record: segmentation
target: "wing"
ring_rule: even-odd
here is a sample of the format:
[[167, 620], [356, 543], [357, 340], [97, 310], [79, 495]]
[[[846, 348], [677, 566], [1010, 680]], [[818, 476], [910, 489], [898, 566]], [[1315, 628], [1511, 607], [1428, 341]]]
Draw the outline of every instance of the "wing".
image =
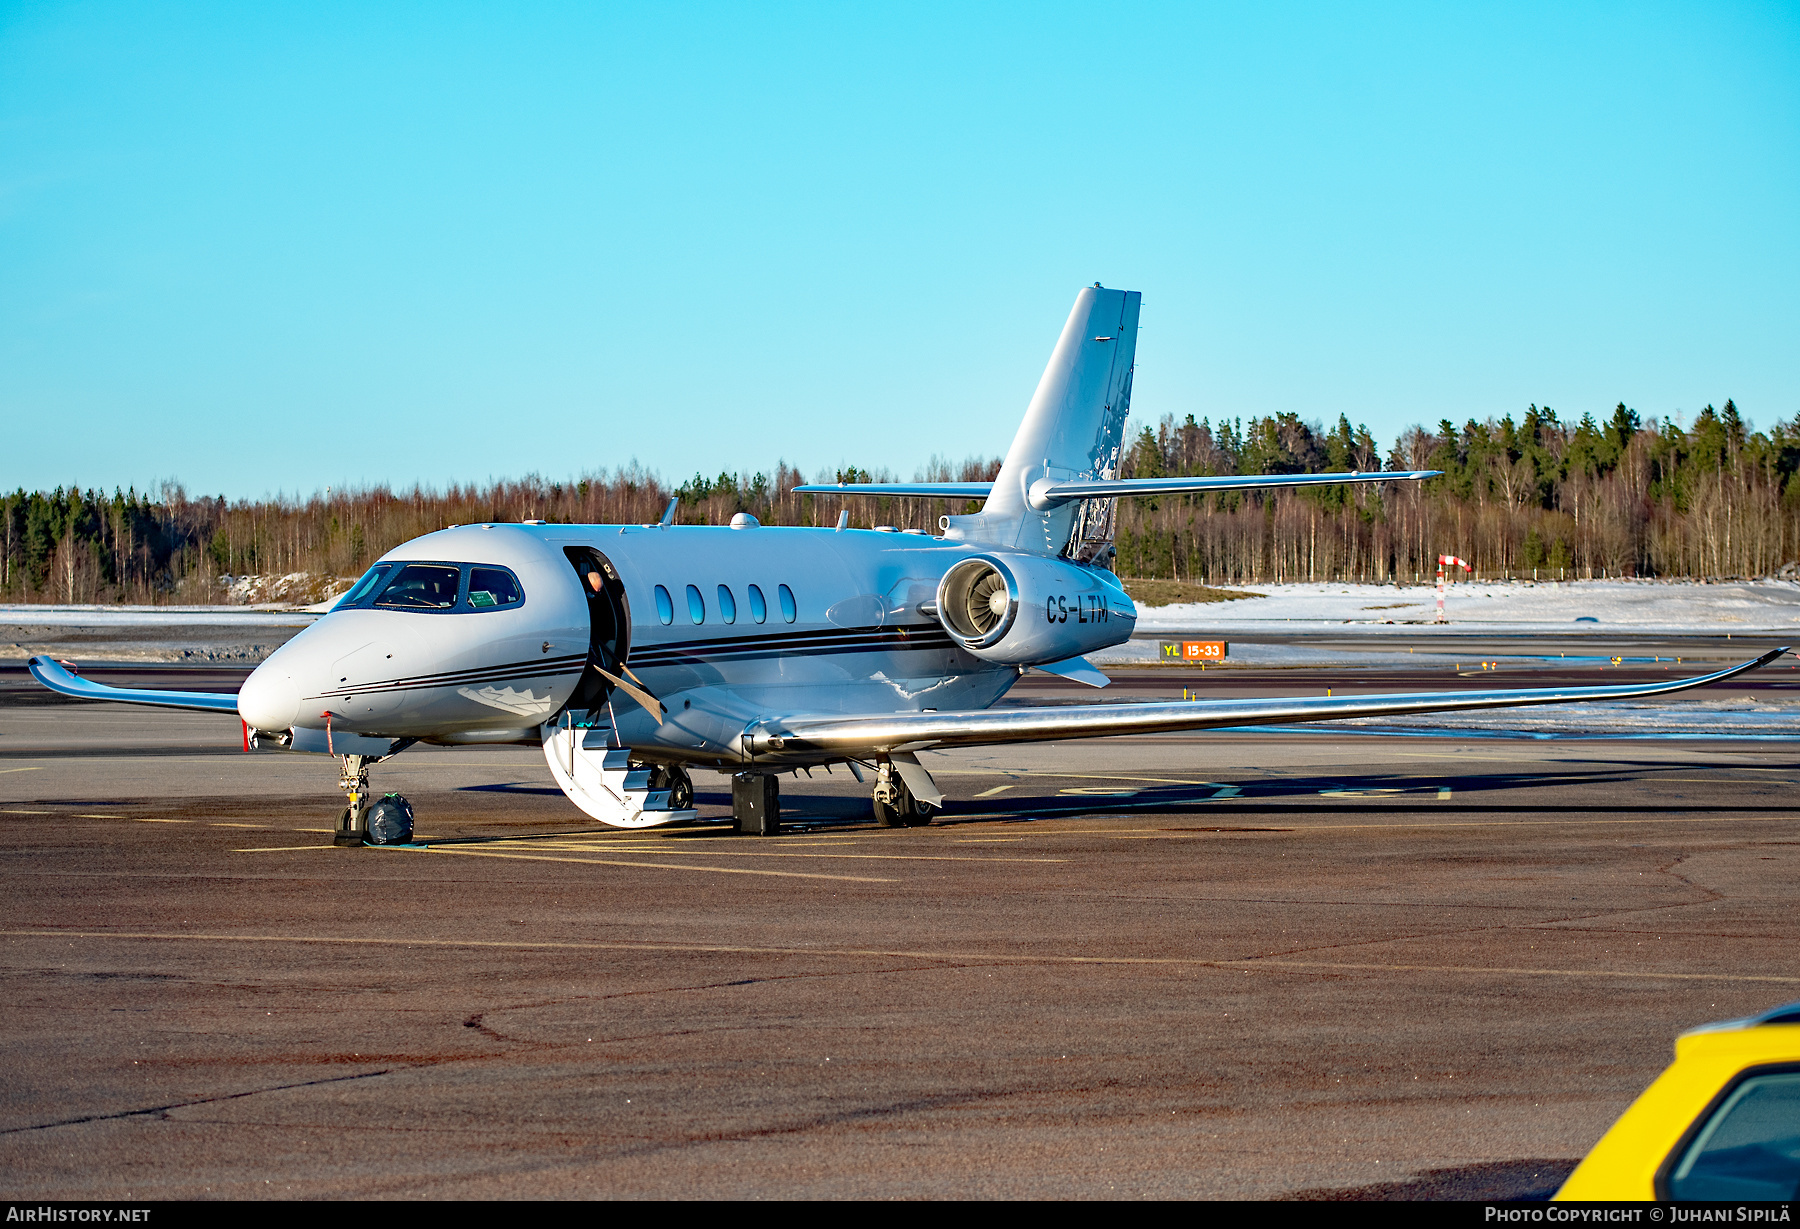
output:
[[33, 676], [43, 685], [62, 694], [83, 699], [117, 701], [163, 707], [237, 713], [237, 696], [231, 693], [189, 692], [114, 687], [82, 679], [48, 657], [30, 657], [28, 666]]
[[760, 721], [745, 732], [743, 747], [751, 756], [794, 757], [827, 753], [887, 753], [945, 746], [962, 746], [1304, 722], [1349, 718], [1661, 696], [1722, 682], [1771, 662], [1789, 650], [1783, 646], [1750, 661], [1708, 674], [1659, 684], [1516, 689], [1469, 693], [1427, 692], [1285, 699], [1099, 704], [963, 711], [906, 713], [870, 717], [798, 716]]

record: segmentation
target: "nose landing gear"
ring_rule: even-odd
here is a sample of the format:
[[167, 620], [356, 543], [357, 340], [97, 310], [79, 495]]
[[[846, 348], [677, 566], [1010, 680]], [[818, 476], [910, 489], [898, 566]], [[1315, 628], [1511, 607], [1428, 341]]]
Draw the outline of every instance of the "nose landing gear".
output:
[[348, 799], [348, 805], [340, 814], [333, 840], [335, 846], [358, 846], [366, 844], [370, 757], [351, 754], [339, 757], [341, 766], [340, 785]]
[[372, 765], [390, 756], [340, 755], [340, 786], [346, 794], [348, 805], [339, 815], [332, 839], [335, 846], [406, 844], [412, 840], [413, 814], [410, 803], [399, 794], [390, 793], [372, 802], [370, 796], [369, 770]]

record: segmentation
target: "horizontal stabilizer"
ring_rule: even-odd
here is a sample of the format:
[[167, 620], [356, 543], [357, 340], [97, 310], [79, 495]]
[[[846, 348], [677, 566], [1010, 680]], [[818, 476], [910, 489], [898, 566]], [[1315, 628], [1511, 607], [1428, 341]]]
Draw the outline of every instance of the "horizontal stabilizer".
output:
[[1724, 670], [1665, 683], [1493, 690], [1484, 692], [1383, 693], [1351, 696], [1074, 705], [911, 713], [861, 717], [809, 716], [767, 720], [746, 730], [742, 749], [752, 757], [812, 756], [819, 754], [889, 753], [904, 750], [1237, 727], [1587, 701], [1617, 700], [1664, 695], [1719, 683], [1769, 663], [1788, 651], [1784, 646]]
[[[1442, 471], [1359, 472], [1276, 475], [1231, 475], [1125, 479], [1061, 480], [1039, 479], [1029, 492], [1029, 503], [1043, 511], [1080, 499], [1159, 496], [1173, 494], [1421, 480], [1441, 475]], [[977, 482], [921, 483], [849, 483], [804, 485], [793, 488], [796, 493], [877, 496], [904, 496], [955, 499], [986, 499], [994, 484]]]
[[189, 692], [113, 687], [80, 678], [50, 658], [33, 656], [27, 662], [32, 674], [41, 684], [54, 691], [74, 698], [132, 703], [162, 707], [202, 710], [237, 714], [237, 695], [227, 693]]
[[940, 483], [918, 482], [914, 483], [848, 483], [800, 485], [791, 489], [796, 493], [819, 494], [893, 496], [910, 496], [953, 499], [986, 499], [991, 492], [992, 482], [948, 482]]
[[1035, 506], [1050, 507], [1076, 499], [1156, 496], [1169, 494], [1221, 492], [1225, 491], [1401, 481], [1417, 481], [1441, 475], [1442, 471], [1393, 471], [1272, 475], [1234, 475], [1094, 480], [1040, 481], [1032, 486], [1028, 499]]

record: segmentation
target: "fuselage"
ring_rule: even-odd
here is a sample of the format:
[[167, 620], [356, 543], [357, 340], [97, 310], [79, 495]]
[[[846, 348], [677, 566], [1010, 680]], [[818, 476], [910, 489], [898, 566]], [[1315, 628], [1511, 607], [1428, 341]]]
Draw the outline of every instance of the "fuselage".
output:
[[[381, 558], [370, 574], [381, 574], [276, 652], [254, 672], [239, 694], [240, 712], [254, 728], [271, 731], [299, 728], [447, 743], [535, 742], [544, 723], [575, 719], [613, 726], [619, 741], [652, 759], [723, 765], [741, 760], [744, 728], [771, 715], [885, 713], [987, 708], [1007, 692], [1020, 669], [968, 653], [930, 613], [942, 573], [981, 546], [915, 534], [785, 527], [494, 525], [460, 526], [414, 539]], [[664, 705], [663, 720], [591, 674], [623, 665]], [[1136, 611], [1110, 574], [1109, 635], [1128, 638]], [[410, 597], [382, 599], [406, 568]]]

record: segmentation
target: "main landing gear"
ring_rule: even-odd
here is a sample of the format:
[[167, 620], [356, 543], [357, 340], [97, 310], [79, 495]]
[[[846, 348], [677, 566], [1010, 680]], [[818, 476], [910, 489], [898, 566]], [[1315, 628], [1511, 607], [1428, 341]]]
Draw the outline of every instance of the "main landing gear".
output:
[[410, 843], [413, 835], [413, 813], [410, 803], [398, 793], [390, 793], [372, 801], [370, 797], [369, 770], [372, 765], [388, 757], [347, 754], [339, 757], [341, 765], [340, 783], [349, 803], [339, 816], [332, 843], [338, 846], [393, 845]]
[[890, 761], [884, 759], [879, 762], [877, 780], [873, 792], [873, 811], [878, 824], [885, 828], [914, 827], [928, 825], [936, 808], [915, 798], [902, 777]]

